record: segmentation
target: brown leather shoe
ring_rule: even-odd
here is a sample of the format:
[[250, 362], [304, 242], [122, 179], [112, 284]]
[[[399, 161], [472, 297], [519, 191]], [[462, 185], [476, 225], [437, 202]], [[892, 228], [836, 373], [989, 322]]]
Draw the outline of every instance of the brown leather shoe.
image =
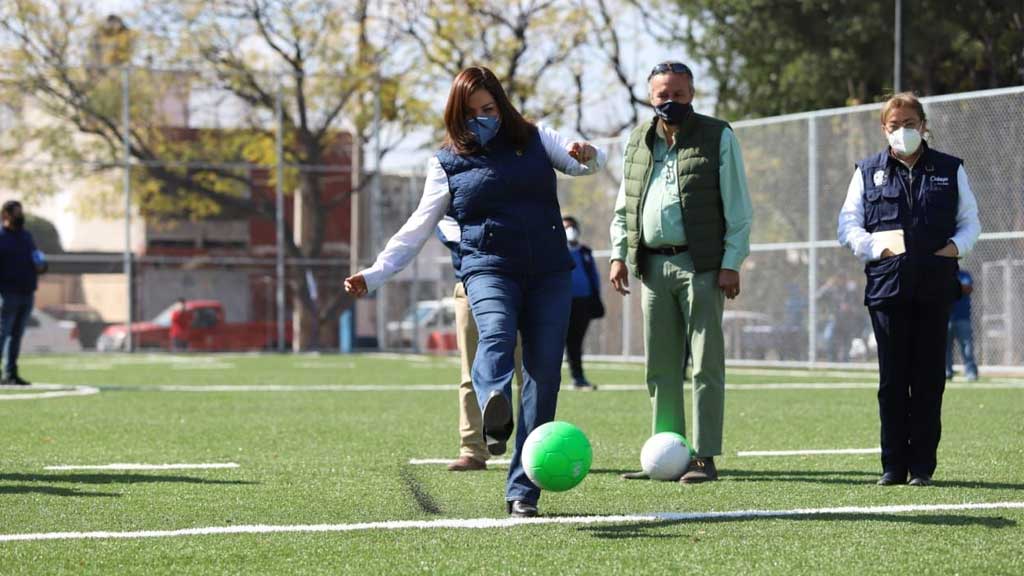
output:
[[693, 458], [690, 463], [685, 474], [681, 478], [679, 482], [683, 484], [693, 484], [718, 480], [718, 474], [712, 457], [706, 458]]
[[478, 460], [468, 456], [461, 456], [457, 459], [448, 465], [447, 469], [454, 472], [486, 470], [487, 466], [485, 461]]

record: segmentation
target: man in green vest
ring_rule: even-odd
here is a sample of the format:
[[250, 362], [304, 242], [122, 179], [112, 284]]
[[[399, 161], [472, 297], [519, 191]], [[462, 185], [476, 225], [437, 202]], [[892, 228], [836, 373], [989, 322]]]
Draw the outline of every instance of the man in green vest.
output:
[[[657, 116], [633, 130], [625, 147], [623, 176], [610, 229], [612, 249], [610, 281], [619, 294], [629, 294], [629, 270], [641, 280], [646, 354], [646, 381], [653, 408], [653, 433], [673, 432], [685, 435], [683, 383], [687, 356], [693, 359], [693, 434], [689, 437], [696, 454], [680, 481], [685, 484], [717, 480], [718, 474], [713, 457], [722, 454], [725, 372], [725, 355], [722, 323], [724, 300], [740, 295], [740, 266], [748, 254], [752, 212], [740, 148], [727, 122], [693, 112], [691, 104], [694, 95], [693, 74], [685, 64], [667, 61], [654, 67], [649, 77], [650, 102]], [[625, 478], [647, 478], [643, 472], [624, 474]]]

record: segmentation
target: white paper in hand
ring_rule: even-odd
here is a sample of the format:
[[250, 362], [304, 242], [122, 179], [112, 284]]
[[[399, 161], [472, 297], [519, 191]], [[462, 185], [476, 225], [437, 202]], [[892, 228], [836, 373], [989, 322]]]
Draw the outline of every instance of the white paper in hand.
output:
[[871, 233], [874, 245], [889, 250], [895, 255], [903, 254], [906, 250], [905, 247], [903, 230], [894, 230]]

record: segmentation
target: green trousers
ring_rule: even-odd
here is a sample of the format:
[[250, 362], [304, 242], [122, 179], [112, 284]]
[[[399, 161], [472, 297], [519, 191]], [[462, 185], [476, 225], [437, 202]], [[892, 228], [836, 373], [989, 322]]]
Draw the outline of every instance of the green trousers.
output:
[[[710, 457], [722, 454], [725, 380], [725, 356], [722, 323], [725, 293], [718, 287], [718, 271], [695, 273], [690, 255], [686, 252], [672, 256], [647, 254], [642, 272], [642, 294], [646, 355], [646, 382], [653, 407], [653, 433], [675, 432], [688, 437], [698, 457]], [[686, 435], [684, 396], [685, 362], [688, 356], [693, 360], [693, 435]]]

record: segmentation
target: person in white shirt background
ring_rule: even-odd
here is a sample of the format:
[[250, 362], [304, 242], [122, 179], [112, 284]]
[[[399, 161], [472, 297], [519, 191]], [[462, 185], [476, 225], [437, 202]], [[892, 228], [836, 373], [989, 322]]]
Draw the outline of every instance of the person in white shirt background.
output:
[[[509, 470], [505, 499], [508, 514], [519, 517], [536, 516], [540, 489], [527, 478], [521, 460], [522, 446], [531, 430], [554, 419], [571, 301], [570, 276], [573, 263], [568, 251], [557, 194], [554, 170], [570, 175], [593, 174], [605, 164], [605, 154], [587, 142], [571, 142], [552, 130], [531, 124], [513, 107], [496, 76], [486, 67], [475, 66], [465, 69], [454, 79], [445, 110], [446, 141], [429, 163], [423, 196], [415, 212], [391, 239], [371, 267], [345, 280], [345, 291], [358, 298], [375, 289], [409, 263], [447, 213], [460, 227], [458, 278], [463, 282], [480, 336], [472, 369], [472, 381], [481, 408], [485, 443], [491, 455], [503, 454], [514, 429], [516, 449]], [[517, 334], [521, 335], [524, 376], [521, 392], [518, 428], [513, 425], [511, 391]]]
[[887, 100], [881, 111], [881, 132], [889, 144], [884, 150], [857, 163], [838, 221], [838, 240], [865, 263], [866, 283], [864, 303], [869, 312], [878, 347], [882, 475], [877, 484], [885, 486], [908, 483], [915, 486], [930, 486], [937, 465], [936, 455], [941, 433], [941, 406], [945, 383], [945, 351], [950, 309], [959, 292], [957, 259], [969, 253], [981, 232], [977, 204], [961, 159], [932, 149], [921, 137], [928, 133], [926, 113], [920, 101], [911, 93], [899, 93]]

